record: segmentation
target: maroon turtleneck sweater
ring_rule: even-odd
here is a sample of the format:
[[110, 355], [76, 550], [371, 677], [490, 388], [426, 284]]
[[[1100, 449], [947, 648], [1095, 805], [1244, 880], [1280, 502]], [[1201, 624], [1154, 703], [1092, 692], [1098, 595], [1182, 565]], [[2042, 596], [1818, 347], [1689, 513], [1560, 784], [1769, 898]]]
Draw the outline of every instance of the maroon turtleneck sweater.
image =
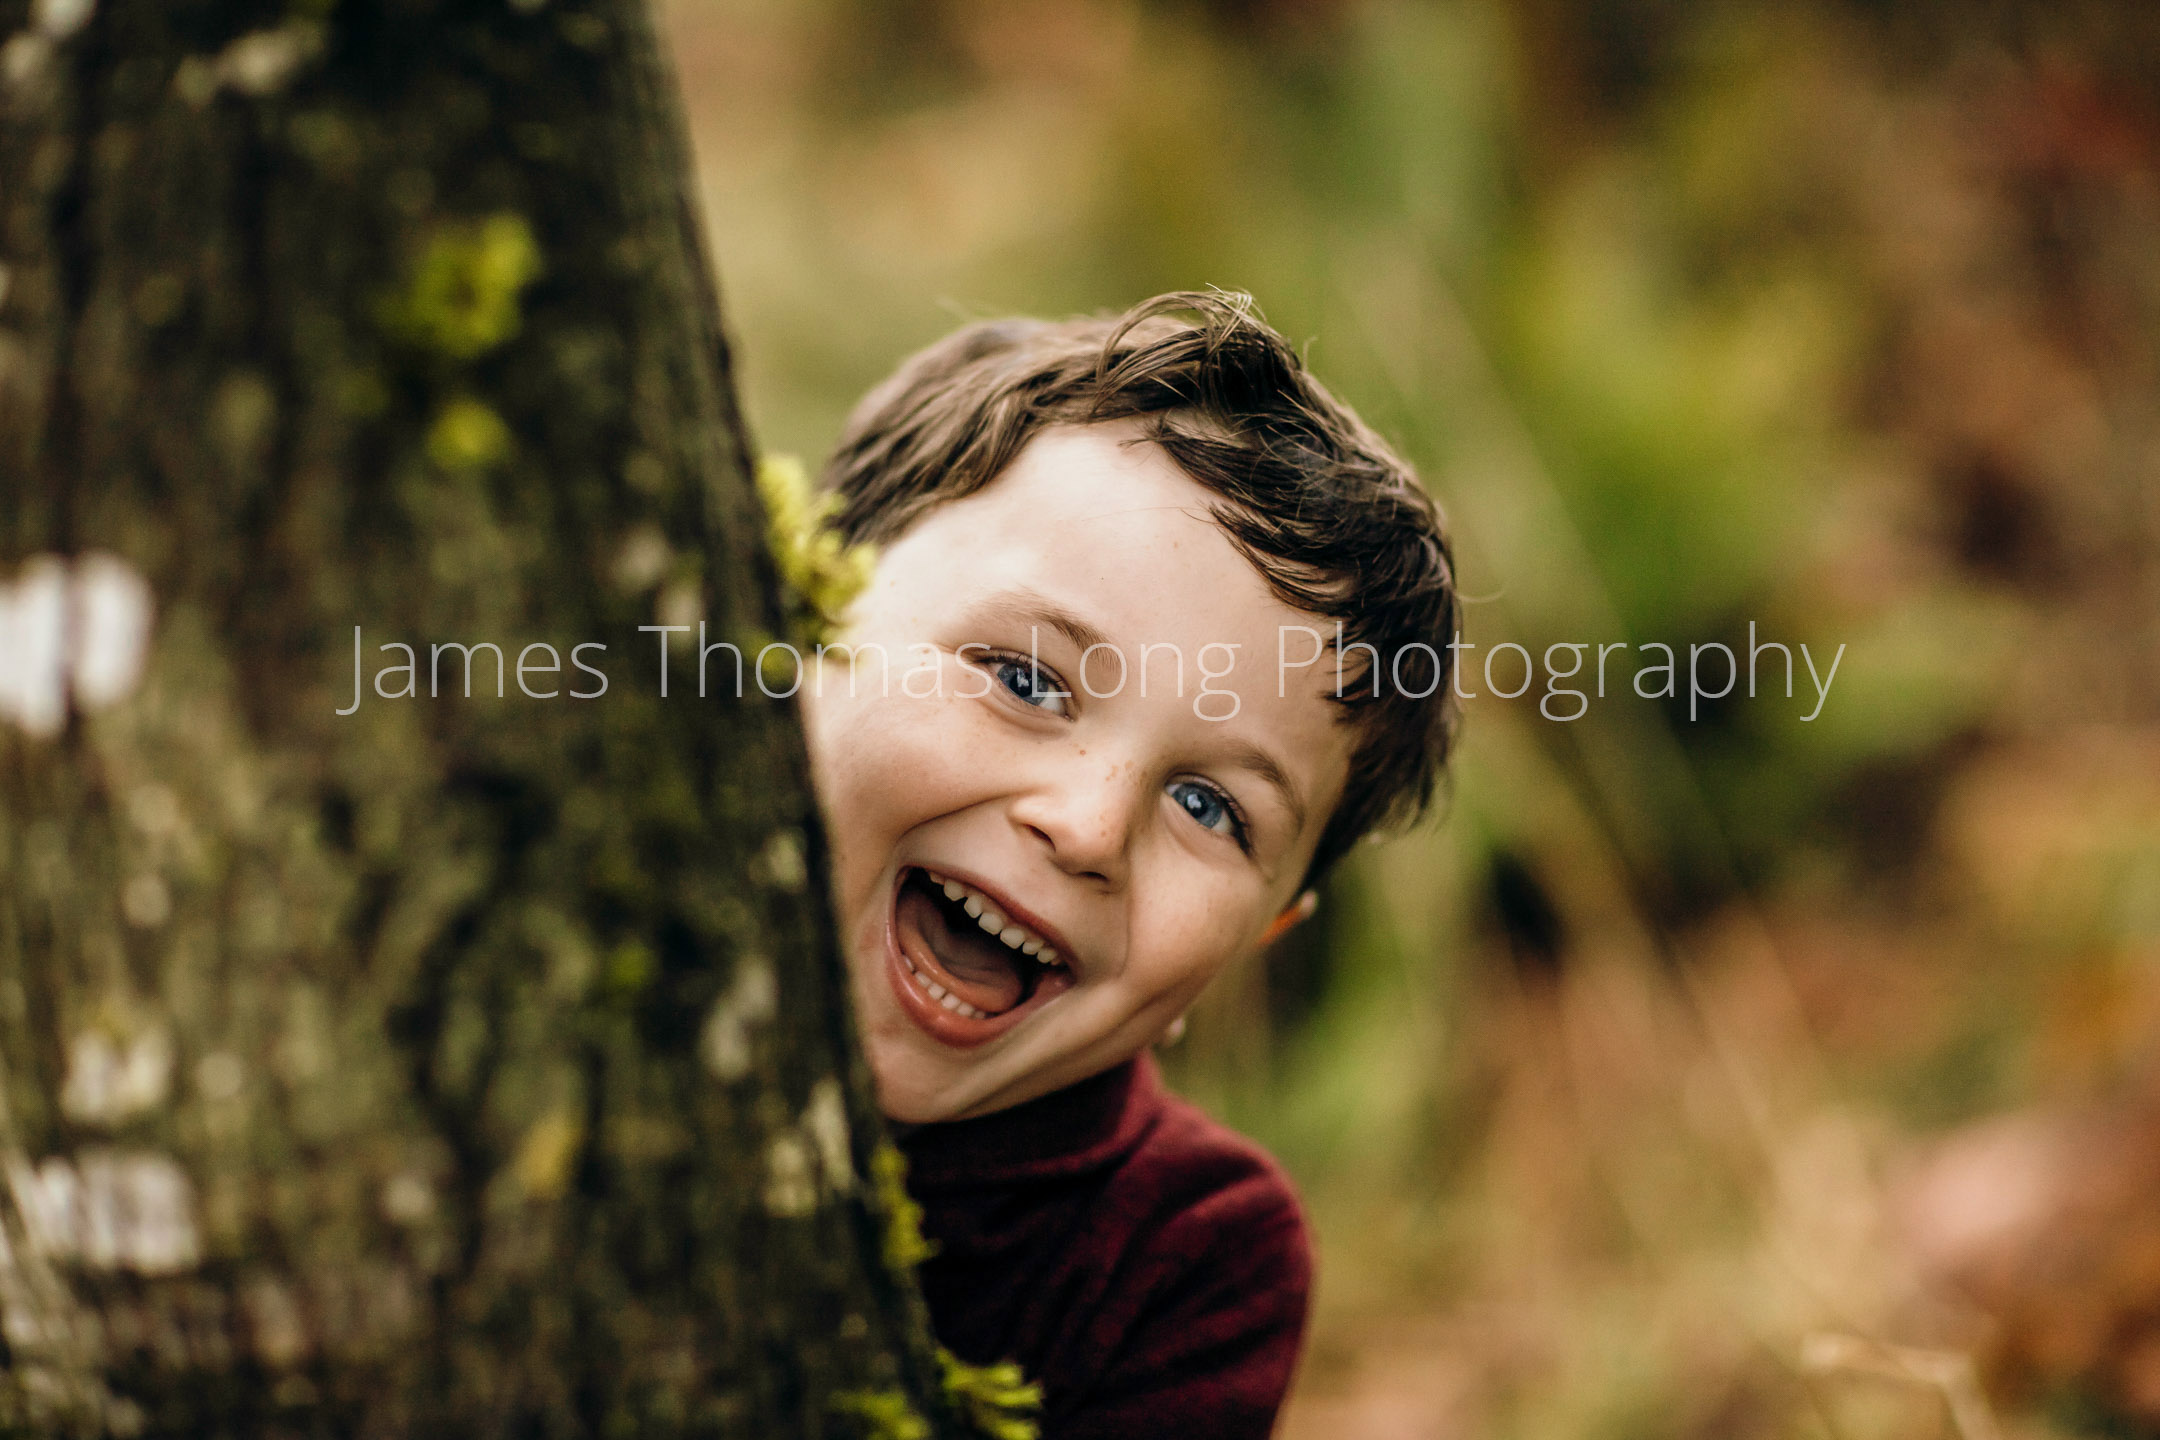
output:
[[971, 1364], [1015, 1360], [1044, 1389], [1041, 1440], [1120, 1440], [1143, 1435], [1176, 1435], [1182, 1440], [1264, 1440], [1292, 1376], [1307, 1309], [1311, 1259], [1302, 1217], [1287, 1179], [1267, 1154], [1164, 1090], [1152, 1058], [1145, 1055], [1063, 1090], [979, 1119], [920, 1127], [899, 1141], [909, 1160], [908, 1188], [924, 1208], [924, 1233], [939, 1247], [920, 1272], [938, 1339]]

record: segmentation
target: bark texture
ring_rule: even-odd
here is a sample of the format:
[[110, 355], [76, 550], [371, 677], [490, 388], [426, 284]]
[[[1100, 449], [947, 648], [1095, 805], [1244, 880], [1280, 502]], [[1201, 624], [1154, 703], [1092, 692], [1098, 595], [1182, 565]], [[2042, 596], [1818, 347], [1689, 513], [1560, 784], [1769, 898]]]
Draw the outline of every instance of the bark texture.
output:
[[[0, 1431], [116, 1435], [901, 1435], [931, 1410], [937, 1368], [872, 1175], [879, 1133], [853, 1043], [795, 713], [717, 650], [699, 698], [694, 627], [751, 655], [783, 628], [705, 260], [688, 205], [676, 101], [643, 10], [625, 0], [0, 0], [0, 1343]], [[662, 699], [658, 624], [685, 625]]]

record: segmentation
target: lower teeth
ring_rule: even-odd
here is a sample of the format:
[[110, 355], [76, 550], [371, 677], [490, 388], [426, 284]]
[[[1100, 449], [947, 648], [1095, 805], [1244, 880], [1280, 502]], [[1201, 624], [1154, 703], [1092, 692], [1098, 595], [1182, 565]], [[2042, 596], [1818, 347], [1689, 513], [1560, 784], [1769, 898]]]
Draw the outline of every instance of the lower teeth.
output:
[[913, 966], [912, 962], [906, 962], [910, 975], [915, 978], [932, 1000], [946, 1010], [969, 1018], [984, 1019], [990, 1018], [987, 1013], [960, 1000], [950, 992], [938, 987]]

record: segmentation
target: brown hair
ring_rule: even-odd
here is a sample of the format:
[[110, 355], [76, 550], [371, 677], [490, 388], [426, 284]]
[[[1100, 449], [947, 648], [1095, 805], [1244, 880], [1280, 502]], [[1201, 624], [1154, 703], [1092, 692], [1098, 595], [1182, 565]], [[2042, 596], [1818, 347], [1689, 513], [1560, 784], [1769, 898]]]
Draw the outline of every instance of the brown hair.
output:
[[1341, 625], [1342, 654], [1384, 657], [1345, 668], [1339, 701], [1360, 732], [1342, 798], [1322, 832], [1308, 877], [1317, 877], [1368, 831], [1416, 818], [1428, 806], [1451, 744], [1455, 717], [1448, 681], [1457, 602], [1444, 520], [1407, 465], [1310, 375], [1284, 338], [1258, 318], [1247, 295], [1182, 291], [1155, 297], [1116, 317], [1049, 322], [1013, 319], [973, 323], [913, 356], [856, 407], [821, 480], [840, 500], [834, 523], [848, 541], [889, 542], [930, 508], [981, 489], [1013, 461], [1029, 438], [1047, 427], [1145, 417], [1148, 433], [1191, 478], [1224, 498], [1213, 516], [1285, 603]]

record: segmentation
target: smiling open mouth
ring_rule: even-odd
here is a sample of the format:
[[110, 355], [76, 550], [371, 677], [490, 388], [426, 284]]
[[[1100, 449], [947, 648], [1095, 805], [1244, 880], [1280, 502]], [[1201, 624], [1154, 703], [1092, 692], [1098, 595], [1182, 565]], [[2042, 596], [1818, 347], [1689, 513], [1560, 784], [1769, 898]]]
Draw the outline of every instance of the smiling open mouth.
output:
[[1073, 984], [1072, 973], [1054, 946], [1026, 926], [1004, 914], [993, 898], [956, 879], [911, 866], [901, 877], [895, 898], [894, 937], [904, 977], [903, 997], [917, 1001], [909, 1010], [936, 1038], [952, 1043], [976, 1043], [1000, 1032], [1034, 1001], [1049, 998]]

